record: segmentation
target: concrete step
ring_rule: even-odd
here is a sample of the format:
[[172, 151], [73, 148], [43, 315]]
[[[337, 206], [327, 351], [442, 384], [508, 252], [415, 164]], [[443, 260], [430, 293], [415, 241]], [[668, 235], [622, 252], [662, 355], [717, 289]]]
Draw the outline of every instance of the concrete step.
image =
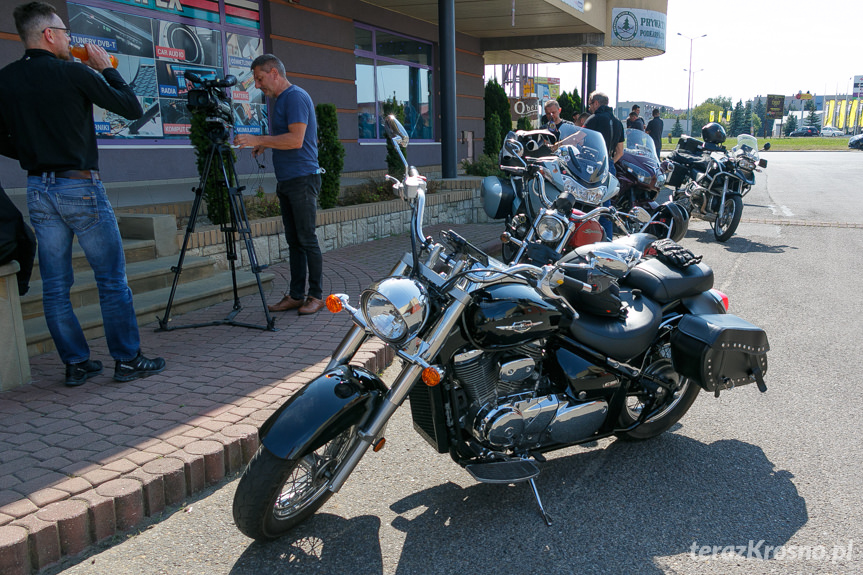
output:
[[[182, 284], [177, 288], [171, 311], [171, 318], [184, 313], [233, 299], [232, 275], [230, 271], [223, 271], [206, 278]], [[136, 315], [141, 326], [163, 317], [171, 289], [170, 285], [161, 289], [133, 294]], [[29, 357], [55, 350], [44, 316], [38, 316], [24, 321]], [[105, 335], [99, 304], [92, 304], [77, 308], [75, 312], [88, 340]], [[238, 293], [240, 297], [257, 293], [258, 289], [255, 275], [249, 271], [237, 270]], [[270, 289], [275, 275], [261, 272], [260, 277], [266, 294]], [[261, 311], [260, 323], [265, 324], [263, 311]], [[225, 316], [231, 311], [226, 309]]]
[[[155, 240], [122, 239], [126, 264], [157, 258]], [[83, 250], [79, 245], [75, 238], [72, 249], [72, 267], [75, 272], [91, 269]], [[33, 273], [30, 280], [39, 280], [41, 277], [39, 269], [39, 260], [37, 255], [34, 264]]]
[[[178, 257], [173, 256], [126, 263], [127, 281], [134, 294], [161, 289], [173, 285], [174, 272], [170, 269], [178, 263]], [[75, 282], [69, 292], [73, 308], [77, 308], [99, 303], [99, 296], [93, 270], [86, 268], [75, 272]], [[183, 265], [183, 272], [180, 276], [180, 283], [186, 283], [212, 276], [216, 272], [211, 259], [206, 257], [186, 256]], [[22, 315], [25, 320], [43, 315], [42, 298], [42, 280], [31, 281], [29, 294], [21, 298]], [[137, 252], [139, 248], [133, 248], [133, 252]]]

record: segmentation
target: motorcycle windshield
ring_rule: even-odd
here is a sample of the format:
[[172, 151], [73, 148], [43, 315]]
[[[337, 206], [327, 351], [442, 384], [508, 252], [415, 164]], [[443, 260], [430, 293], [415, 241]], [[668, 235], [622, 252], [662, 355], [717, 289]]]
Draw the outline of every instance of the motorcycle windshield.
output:
[[568, 174], [585, 185], [600, 184], [606, 180], [608, 173], [608, 156], [603, 136], [598, 132], [580, 127], [574, 127], [571, 134], [560, 140], [559, 153], [562, 162], [565, 166]]
[[737, 137], [737, 145], [732, 150], [732, 154], [739, 151], [753, 155], [757, 157], [758, 155], [758, 145], [757, 138], [748, 134], [742, 134]]
[[625, 152], [633, 155], [651, 158], [658, 163], [658, 157], [653, 140], [643, 131], [635, 129], [625, 129]]

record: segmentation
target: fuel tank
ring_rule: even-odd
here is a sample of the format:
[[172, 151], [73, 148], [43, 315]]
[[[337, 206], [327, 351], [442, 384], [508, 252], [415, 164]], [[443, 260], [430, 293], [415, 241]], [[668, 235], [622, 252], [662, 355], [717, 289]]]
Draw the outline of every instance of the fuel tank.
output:
[[555, 306], [543, 300], [535, 290], [523, 284], [495, 284], [472, 293], [472, 300], [465, 314], [465, 327], [467, 331], [467, 337], [482, 349], [504, 349], [517, 346], [537, 339], [549, 336], [557, 330], [562, 314]]

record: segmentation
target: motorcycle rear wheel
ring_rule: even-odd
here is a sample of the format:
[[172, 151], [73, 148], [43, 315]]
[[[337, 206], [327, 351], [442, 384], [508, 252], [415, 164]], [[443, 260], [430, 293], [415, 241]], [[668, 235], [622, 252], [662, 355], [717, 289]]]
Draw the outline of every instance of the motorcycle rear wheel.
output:
[[[654, 375], [663, 376], [669, 379], [675, 379], [681, 384], [678, 391], [677, 397], [669, 397], [667, 403], [661, 411], [641, 425], [630, 431], [620, 432], [614, 434], [620, 439], [626, 441], [640, 441], [650, 439], [660, 435], [669, 429], [685, 415], [699, 394], [701, 388], [695, 383], [674, 372], [671, 362], [669, 346], [664, 346], [661, 351], [662, 355], [647, 369]], [[645, 404], [636, 396], [628, 396], [619, 419], [619, 426], [628, 427], [635, 423]]]
[[319, 509], [334, 494], [329, 488], [332, 478], [356, 440], [357, 428], [352, 426], [315, 451], [297, 459], [283, 459], [272, 454], [263, 444], [250, 462], [238, 484], [233, 503], [234, 522], [242, 533], [253, 539], [262, 541], [276, 539], [305, 520]]
[[743, 205], [742, 197], [738, 195], [730, 195], [726, 197], [722, 218], [717, 217], [713, 224], [714, 235], [717, 241], [724, 242], [731, 238], [738, 226], [742, 217]]

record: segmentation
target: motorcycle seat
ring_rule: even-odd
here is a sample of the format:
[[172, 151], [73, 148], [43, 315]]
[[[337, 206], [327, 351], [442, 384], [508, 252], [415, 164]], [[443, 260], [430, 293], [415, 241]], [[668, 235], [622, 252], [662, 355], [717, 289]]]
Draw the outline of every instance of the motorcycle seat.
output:
[[625, 320], [615, 317], [604, 317], [583, 313], [569, 327], [570, 333], [576, 340], [597, 350], [610, 357], [623, 361], [628, 361], [645, 351], [653, 340], [661, 322], [662, 315], [660, 306], [642, 295], [635, 298], [630, 290], [620, 289], [620, 300], [626, 304], [627, 310]]
[[614, 243], [632, 247], [640, 252], [644, 252], [646, 248], [658, 238], [652, 234], [638, 232], [626, 236], [622, 236], [614, 239]]
[[709, 158], [702, 155], [697, 155], [685, 153], [678, 150], [674, 150], [669, 158], [674, 162], [691, 168], [699, 172], [706, 172], [709, 164]]
[[621, 282], [628, 288], [639, 289], [649, 298], [663, 304], [699, 294], [713, 287], [714, 275], [710, 267], [701, 263], [690, 265], [682, 269], [669, 266], [657, 259], [648, 259], [636, 265]]

